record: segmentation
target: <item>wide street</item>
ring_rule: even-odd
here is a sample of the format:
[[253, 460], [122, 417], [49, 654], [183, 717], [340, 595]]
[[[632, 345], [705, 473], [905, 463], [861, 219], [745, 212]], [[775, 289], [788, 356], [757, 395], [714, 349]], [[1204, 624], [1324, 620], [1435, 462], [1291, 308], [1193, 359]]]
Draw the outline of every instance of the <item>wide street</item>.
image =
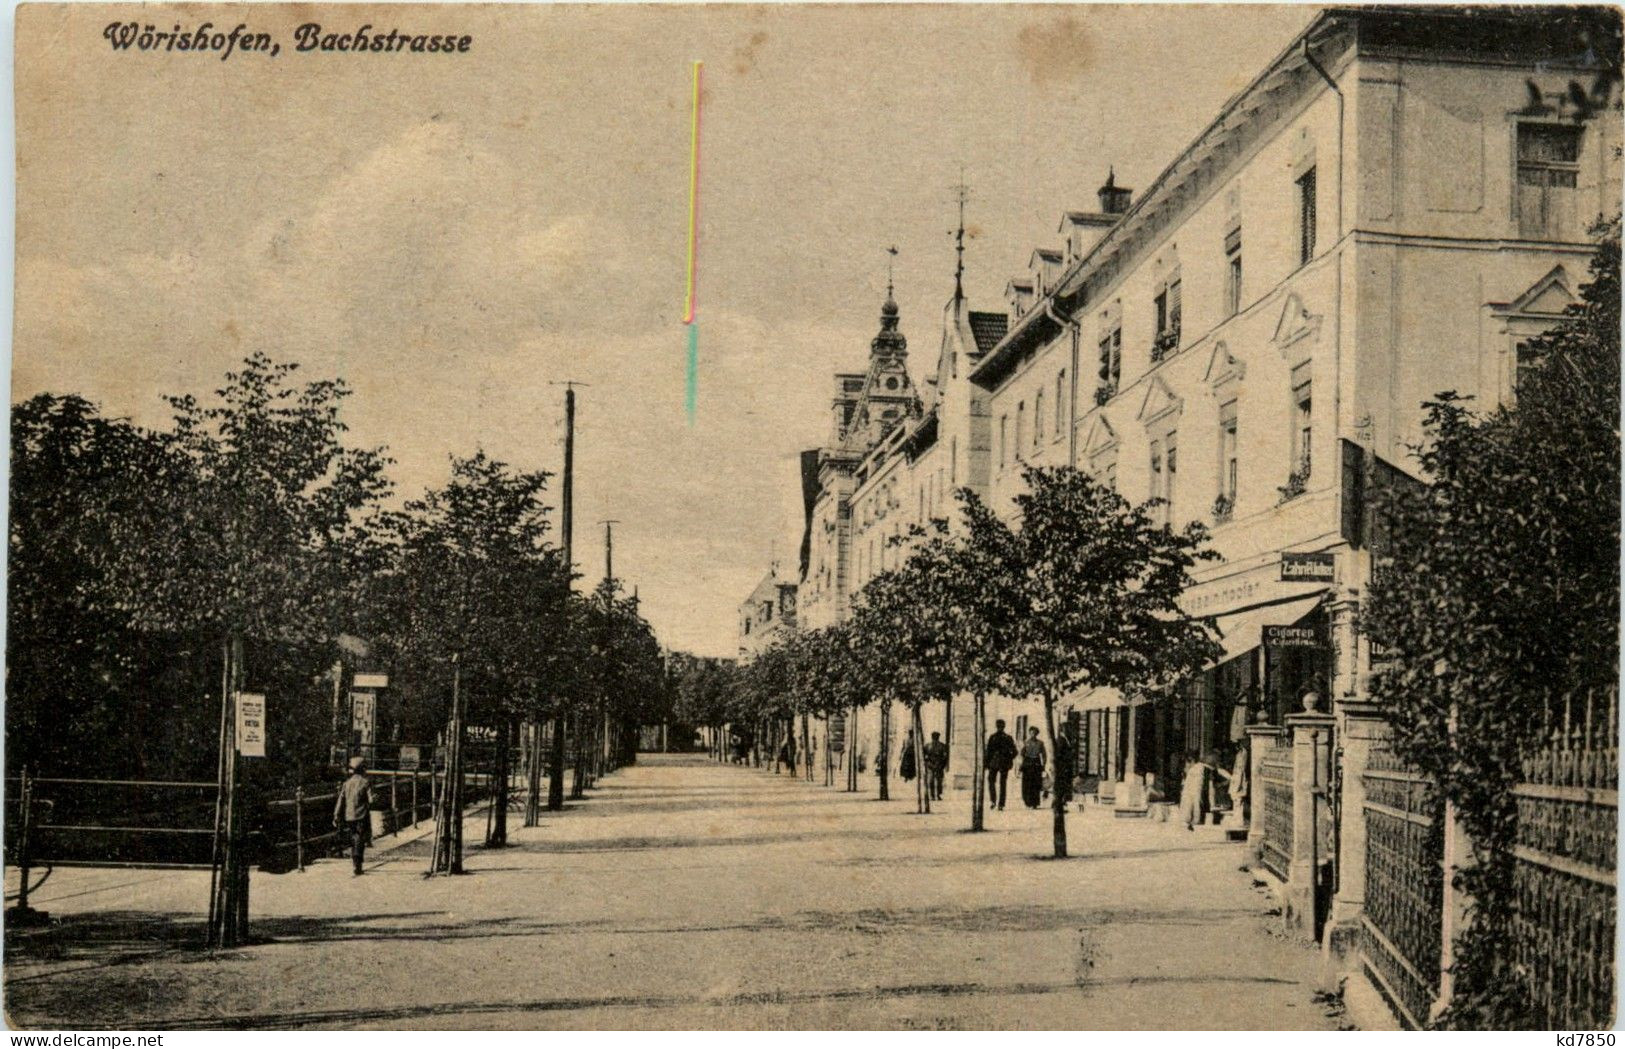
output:
[[[647, 755], [535, 829], [516, 829], [506, 850], [468, 849], [468, 876], [425, 880], [426, 841], [376, 851], [360, 879], [341, 860], [322, 861], [302, 873], [253, 875], [251, 947], [211, 955], [199, 950], [208, 873], [59, 869], [32, 901], [60, 922], [55, 928], [11, 932], [6, 945], [6, 1013], [14, 1027], [686, 1028], [1334, 1028], [1339, 1024], [1313, 997], [1314, 950], [1275, 935], [1266, 899], [1238, 869], [1244, 848], [1165, 825], [1076, 814], [1070, 819], [1073, 859], [1049, 860], [1048, 812], [991, 813], [988, 833], [969, 835], [963, 795], [928, 817], [914, 814], [913, 791], [886, 804], [873, 800], [873, 775], [856, 795], [697, 757]], [[468, 840], [480, 842], [485, 820], [469, 818]]]

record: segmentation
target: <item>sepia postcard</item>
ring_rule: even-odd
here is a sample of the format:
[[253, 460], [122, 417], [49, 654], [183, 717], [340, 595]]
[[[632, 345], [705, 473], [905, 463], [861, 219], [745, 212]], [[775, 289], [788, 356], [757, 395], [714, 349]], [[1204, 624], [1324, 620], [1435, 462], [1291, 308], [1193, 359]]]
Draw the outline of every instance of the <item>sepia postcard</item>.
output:
[[1619, 725], [1621, 18], [1619, 7], [1152, 4], [23, 4], [15, 10], [16, 181], [4, 707], [4, 1019], [27, 1031], [639, 1030], [1556, 1030], [1560, 1046], [1614, 1044]]

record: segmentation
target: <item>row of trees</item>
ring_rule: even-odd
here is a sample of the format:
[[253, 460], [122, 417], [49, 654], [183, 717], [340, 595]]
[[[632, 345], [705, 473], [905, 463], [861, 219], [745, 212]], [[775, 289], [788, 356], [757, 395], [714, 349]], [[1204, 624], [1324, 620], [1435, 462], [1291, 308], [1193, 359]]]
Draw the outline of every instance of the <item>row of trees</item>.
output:
[[[589, 595], [577, 594], [551, 521], [549, 474], [517, 469], [480, 453], [452, 460], [448, 482], [403, 505], [392, 505], [387, 452], [350, 444], [340, 409], [350, 392], [340, 381], [296, 382], [295, 367], [256, 354], [231, 374], [207, 403], [191, 395], [172, 397], [173, 422], [155, 429], [106, 416], [82, 396], [46, 394], [13, 406], [6, 746], [10, 766], [137, 779], [197, 779], [208, 775], [223, 731], [215, 698], [243, 687], [268, 693], [269, 759], [246, 771], [262, 787], [291, 787], [327, 765], [342, 663], [364, 650], [371, 669], [388, 669], [404, 738], [429, 741], [446, 727], [454, 688], [461, 696], [463, 725], [486, 726], [506, 744], [520, 723], [550, 721], [578, 741], [576, 791], [608, 760], [629, 758], [646, 705], [665, 706], [665, 675], [652, 630], [613, 580]], [[563, 752], [554, 755], [550, 801], [561, 802]]]
[[[877, 704], [885, 727], [898, 707], [912, 724], [916, 767], [924, 768], [921, 708], [967, 691], [974, 698], [976, 739], [985, 739], [984, 700], [990, 692], [1042, 701], [1051, 753], [1056, 749], [1056, 708], [1066, 697], [1104, 686], [1137, 696], [1162, 690], [1216, 658], [1217, 646], [1211, 622], [1189, 617], [1178, 605], [1197, 562], [1213, 557], [1203, 525], [1171, 526], [1156, 499], [1136, 506], [1075, 468], [1027, 467], [1012, 523], [996, 515], [968, 489], [958, 491], [959, 515], [953, 527], [941, 519], [898, 540], [907, 555], [898, 566], [871, 579], [857, 596], [852, 617], [840, 625], [794, 634], [736, 671], [707, 666], [683, 677], [678, 686], [678, 710], [687, 720], [716, 727], [855, 714], [858, 708]], [[1055, 791], [1053, 809], [1053, 846], [1056, 857], [1067, 856], [1064, 792]], [[978, 745], [970, 826], [981, 830], [984, 804]], [[885, 759], [880, 760], [880, 798], [890, 796]], [[929, 794], [919, 785], [918, 810], [929, 811]]]

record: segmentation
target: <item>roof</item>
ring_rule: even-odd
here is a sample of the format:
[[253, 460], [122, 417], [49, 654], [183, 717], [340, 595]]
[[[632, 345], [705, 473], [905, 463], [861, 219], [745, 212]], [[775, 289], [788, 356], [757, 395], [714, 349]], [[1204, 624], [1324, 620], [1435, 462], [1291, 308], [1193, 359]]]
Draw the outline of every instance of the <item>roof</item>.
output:
[[[1326, 8], [1248, 84], [1228, 99], [1212, 122], [1184, 148], [1091, 250], [1068, 266], [1049, 293], [1063, 313], [1085, 294], [1084, 282], [1122, 249], [1122, 240], [1139, 231], [1149, 215], [1165, 207], [1180, 185], [1234, 136], [1260, 106], [1255, 102], [1300, 76], [1309, 82], [1325, 68], [1312, 52], [1319, 48], [1324, 58], [1336, 47], [1351, 46], [1361, 53], [1437, 54], [1452, 57], [1504, 56], [1514, 44], [1519, 63], [1547, 62], [1550, 68], [1594, 69], [1597, 57], [1585, 40], [1604, 36], [1597, 19], [1617, 21], [1618, 14], [1610, 9], [1581, 7], [1544, 9], [1530, 6], [1480, 7], [1427, 6], [1418, 4]], [[971, 380], [991, 390], [1013, 369], [1014, 361], [1055, 327], [1048, 310], [1034, 309], [1010, 332], [1008, 341], [978, 362]]]
[[1009, 317], [1003, 313], [970, 311], [968, 317], [970, 326], [978, 352], [984, 354], [991, 350], [1003, 337], [1009, 326]]
[[1064, 231], [1068, 223], [1079, 226], [1108, 227], [1115, 224], [1121, 216], [1100, 212], [1089, 212], [1068, 210], [1063, 215], [1058, 231]]

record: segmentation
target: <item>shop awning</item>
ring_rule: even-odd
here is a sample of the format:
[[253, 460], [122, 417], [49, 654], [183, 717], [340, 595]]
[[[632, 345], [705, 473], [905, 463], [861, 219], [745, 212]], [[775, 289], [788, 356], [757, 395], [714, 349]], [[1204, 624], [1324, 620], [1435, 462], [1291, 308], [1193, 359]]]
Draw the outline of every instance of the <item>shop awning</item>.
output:
[[1126, 705], [1122, 692], [1115, 688], [1106, 686], [1081, 691], [1080, 699], [1069, 704], [1073, 710], [1082, 711], [1112, 709]]
[[1262, 638], [1262, 628], [1266, 625], [1292, 625], [1311, 613], [1322, 600], [1323, 591], [1292, 600], [1247, 610], [1231, 615], [1217, 617], [1216, 623], [1221, 635], [1220, 643], [1223, 653], [1214, 665], [1225, 662], [1259, 646]]

